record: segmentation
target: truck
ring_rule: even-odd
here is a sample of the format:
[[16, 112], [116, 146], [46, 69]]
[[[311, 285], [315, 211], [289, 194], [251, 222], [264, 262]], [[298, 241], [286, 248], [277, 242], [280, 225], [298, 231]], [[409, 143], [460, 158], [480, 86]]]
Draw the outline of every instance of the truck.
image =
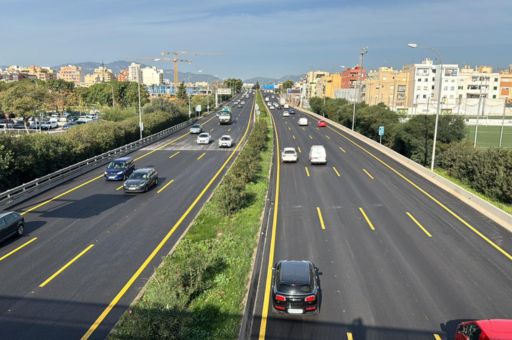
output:
[[283, 105], [284, 109], [289, 109], [289, 104], [285, 104]]
[[280, 98], [279, 103], [282, 107], [283, 106], [287, 103], [286, 102], [285, 98]]
[[231, 124], [232, 122], [232, 116], [230, 107], [224, 106], [219, 113], [218, 118], [219, 116], [219, 123], [220, 125], [227, 124]]

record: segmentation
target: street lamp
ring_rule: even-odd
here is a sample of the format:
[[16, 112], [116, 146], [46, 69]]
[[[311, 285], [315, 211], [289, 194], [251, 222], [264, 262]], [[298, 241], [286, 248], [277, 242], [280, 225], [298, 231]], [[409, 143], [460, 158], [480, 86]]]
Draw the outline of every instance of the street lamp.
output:
[[419, 44], [413, 43], [409, 43], [407, 47], [414, 48], [420, 48], [427, 49], [433, 52], [436, 56], [440, 65], [439, 80], [439, 85], [437, 95], [437, 104], [435, 124], [433, 142], [432, 156], [431, 163], [431, 171], [435, 170], [434, 169], [436, 149], [437, 134], [438, 128], [439, 117], [441, 109], [441, 98], [442, 82], [443, 64], [439, 53], [436, 49], [429, 47], [421, 47], [417, 45]]
[[354, 99], [353, 108], [352, 126], [352, 130], [354, 130], [355, 126], [356, 102], [359, 100], [361, 89], [362, 76], [363, 68], [364, 55], [368, 53], [368, 49], [369, 48], [365, 47], [360, 49], [360, 69], [358, 83], [357, 94]]
[[140, 71], [137, 78], [138, 88], [138, 101], [139, 119], [139, 131], [140, 133], [139, 138], [142, 139], [143, 137], [143, 128], [142, 115], [141, 96], [141, 88], [140, 83], [141, 73]]

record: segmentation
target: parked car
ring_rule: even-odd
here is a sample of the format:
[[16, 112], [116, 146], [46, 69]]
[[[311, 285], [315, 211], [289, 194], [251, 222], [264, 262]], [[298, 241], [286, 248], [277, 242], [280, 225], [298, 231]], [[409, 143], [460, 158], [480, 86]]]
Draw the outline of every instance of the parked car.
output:
[[[25, 125], [23, 121], [16, 121], [18, 122], [14, 123], [13, 128], [16, 129], [25, 129]], [[30, 124], [30, 128], [32, 128], [32, 124]]]
[[200, 124], [193, 124], [190, 129], [189, 132], [192, 134], [200, 134], [202, 132], [202, 128]]
[[8, 120], [4, 119], [0, 119], [0, 128], [2, 129], [6, 128], [10, 129], [14, 127], [15, 123], [13, 120], [9, 119]]
[[319, 121], [317, 126], [320, 127], [327, 127], [327, 123], [325, 121], [321, 120]]
[[272, 304], [275, 311], [283, 313], [294, 314], [305, 314], [318, 312], [320, 296], [319, 274], [318, 270], [311, 261], [291, 261], [285, 260], [279, 262], [274, 266], [272, 274]]
[[313, 145], [310, 150], [309, 155], [309, 159], [312, 165], [313, 164], [325, 164], [327, 163], [326, 152], [325, 147], [322, 145]]
[[11, 212], [0, 213], [0, 242], [5, 240], [15, 235], [19, 236], [23, 235], [25, 222], [22, 216], [16, 212], [11, 211]]
[[197, 144], [206, 144], [206, 145], [210, 143], [211, 139], [210, 134], [206, 132], [199, 134], [199, 136], [197, 138]]
[[224, 147], [230, 148], [232, 145], [232, 139], [230, 135], [222, 135], [218, 142], [218, 146], [219, 148]]
[[512, 320], [502, 319], [489, 319], [487, 320], [474, 320], [460, 323], [457, 327], [455, 336], [455, 340], [512, 340]]
[[129, 177], [132, 172], [134, 171], [135, 167], [134, 160], [130, 157], [123, 157], [121, 158], [115, 159], [108, 164], [104, 172], [104, 176], [106, 180], [124, 180]]
[[308, 126], [308, 119], [304, 117], [301, 117], [298, 121], [298, 125], [301, 126]]
[[147, 192], [149, 189], [158, 184], [158, 174], [155, 168], [151, 167], [148, 167], [135, 170], [124, 183], [123, 186], [125, 192]]
[[68, 122], [63, 125], [63, 129], [66, 130], [76, 125], [74, 121], [70, 121]]
[[285, 162], [297, 162], [298, 160], [298, 155], [294, 147], [286, 147], [283, 149], [282, 156], [282, 161]]

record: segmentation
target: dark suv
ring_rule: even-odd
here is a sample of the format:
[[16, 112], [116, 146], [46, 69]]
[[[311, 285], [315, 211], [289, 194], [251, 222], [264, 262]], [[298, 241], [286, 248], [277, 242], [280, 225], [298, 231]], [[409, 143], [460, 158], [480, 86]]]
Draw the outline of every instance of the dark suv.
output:
[[320, 295], [320, 291], [318, 274], [318, 270], [311, 261], [288, 261], [286, 260], [278, 262], [273, 269], [272, 292], [272, 303], [274, 310], [284, 313], [293, 314], [299, 314], [314, 313], [318, 311]]
[[152, 187], [158, 185], [158, 174], [156, 170], [151, 167], [136, 169], [124, 183], [123, 187], [125, 192], [146, 192]]
[[106, 180], [123, 180], [129, 177], [130, 174], [134, 171], [135, 167], [133, 159], [130, 157], [124, 157], [113, 160], [109, 163], [106, 168], [104, 174]]
[[0, 242], [14, 235], [20, 236], [23, 235], [24, 229], [24, 218], [19, 214], [15, 212], [8, 212], [4, 213], [0, 213]]

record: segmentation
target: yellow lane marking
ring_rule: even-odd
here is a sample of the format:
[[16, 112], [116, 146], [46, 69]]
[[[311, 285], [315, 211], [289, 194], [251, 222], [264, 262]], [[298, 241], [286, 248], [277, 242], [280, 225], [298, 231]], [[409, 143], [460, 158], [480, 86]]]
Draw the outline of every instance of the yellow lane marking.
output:
[[169, 159], [170, 159], [178, 155], [179, 153], [180, 155], [180, 151], [178, 151], [176, 152], [169, 157]]
[[291, 128], [289, 127], [288, 126], [288, 130], [291, 131]]
[[[20, 214], [23, 216], [30, 212], [31, 212], [54, 201], [71, 193], [103, 177], [103, 174], [89, 180], [66, 191], [32, 207], [29, 208]], [[167, 143], [164, 144], [159, 147], [144, 154], [134, 159], [136, 161], [141, 159], [181, 139], [189, 135], [189, 132], [188, 132], [176, 138]], [[215, 115], [203, 123], [204, 125], [216, 117]]]
[[302, 127], [302, 130], [305, 131], [305, 127]]
[[227, 132], [230, 132], [231, 130], [231, 128], [229, 128], [228, 127]]
[[292, 135], [293, 139], [295, 140], [296, 139], [295, 135]]
[[158, 194], [164, 190], [170, 185], [174, 182], [174, 179], [171, 180], [167, 183], [160, 189], [157, 191], [157, 195]]
[[321, 211], [319, 207], [315, 208], [317, 209], [317, 213], [320, 223], [322, 231], [323, 230], [327, 229], [325, 227], [325, 226], [323, 218]]
[[335, 169], [337, 168], [333, 166], [332, 168], [338, 177], [342, 176], [341, 175], [337, 169]]
[[431, 194], [422, 188], [400, 172], [369, 151], [365, 148], [344, 135], [335, 129], [331, 127], [330, 128], [335, 132], [369, 155], [370, 156], [408, 183], [416, 189], [434, 202], [444, 210], [481, 238], [496, 250], [507, 258], [512, 261], [512, 254], [508, 252], [494, 242], [472, 225], [436, 198]]
[[325, 136], [326, 138], [330, 140], [330, 136], [326, 135]]
[[363, 168], [362, 170], [366, 173], [367, 176], [373, 180], [374, 178], [367, 170]]
[[[243, 143], [238, 143], [229, 156], [201, 192], [183, 214], [145, 260], [137, 270], [130, 278], [121, 289], [109, 304], [98, 317], [81, 338], [81, 340], [85, 340], [89, 338], [109, 314], [134, 283], [141, 274], [147, 267], [165, 245], [179, 227], [198, 203], [226, 167], [229, 162], [234, 156], [236, 152]], [[245, 131], [240, 141], [246, 140], [245, 139], [250, 127], [251, 118], [255, 107], [253, 105]]]
[[214, 130], [214, 128], [212, 128], [211, 127], [210, 132], [213, 132]]
[[116, 190], [117, 191], [121, 190], [121, 188], [122, 190], [124, 185], [121, 185], [117, 187]]
[[407, 212], [406, 211], [407, 216], [425, 233], [428, 237], [432, 237], [432, 236], [426, 229], [411, 213]]
[[344, 153], [346, 153], [346, 150], [340, 146], [339, 145], [339, 149]]
[[301, 148], [299, 146], [298, 149], [299, 153], [301, 153]]
[[8, 253], [0, 257], [0, 262], [4, 260], [14, 254], [20, 250], [24, 248], [32, 243], [37, 240], [37, 237], [35, 237], [21, 245]]
[[347, 336], [347, 340], [353, 340], [353, 336], [351, 332], [347, 332], [346, 334]]
[[435, 340], [442, 340], [441, 336], [435, 333], [433, 335]]
[[369, 226], [372, 231], [375, 231], [374, 225], [373, 224], [366, 214], [364, 210], [360, 206], [359, 210], [363, 216]]
[[313, 137], [310, 135], [309, 136], [309, 137], [312, 141]]
[[199, 160], [205, 156], [206, 154], [206, 152], [202, 153], [198, 158], [197, 156], [197, 160]]
[[[275, 185], [276, 187], [274, 200], [275, 204], [273, 214], [272, 230], [270, 243], [268, 263], [266, 277], [264, 298], [259, 334], [259, 340], [263, 340], [265, 339], [270, 296], [272, 275], [272, 268], [274, 261], [276, 233], [278, 218], [279, 199], [280, 191], [280, 156], [278, 151], [276, 154], [276, 168], [277, 166]], [[280, 151], [279, 142], [279, 138], [277, 129], [274, 129], [274, 133], [276, 141], [276, 149]], [[273, 122], [273, 126], [276, 126], [272, 113], [270, 116]]]
[[87, 253], [94, 245], [95, 244], [91, 244], [87, 247], [72, 259], [68, 262], [42, 283], [39, 285], [40, 289], [44, 287], [64, 271], [81, 257]]
[[310, 177], [310, 173], [308, 168], [309, 167], [305, 166], [306, 175], [309, 177]]

